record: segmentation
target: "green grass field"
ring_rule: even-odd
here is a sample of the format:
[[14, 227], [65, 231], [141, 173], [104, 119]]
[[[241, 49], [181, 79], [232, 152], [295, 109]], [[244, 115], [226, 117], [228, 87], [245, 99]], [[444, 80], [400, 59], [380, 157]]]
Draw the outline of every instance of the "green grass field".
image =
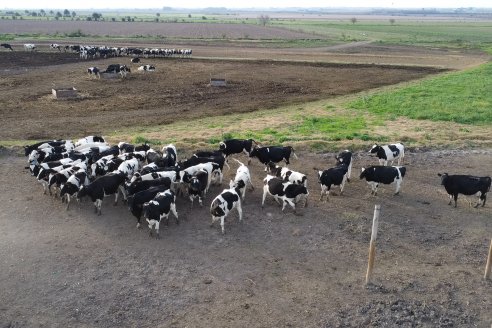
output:
[[422, 81], [412, 86], [392, 92], [386, 92], [367, 97], [363, 97], [348, 104], [349, 108], [365, 111], [375, 114], [385, 119], [391, 119], [402, 116], [418, 120], [449, 121], [457, 123], [477, 125], [492, 125], [492, 62], [478, 68], [463, 72], [456, 72]]

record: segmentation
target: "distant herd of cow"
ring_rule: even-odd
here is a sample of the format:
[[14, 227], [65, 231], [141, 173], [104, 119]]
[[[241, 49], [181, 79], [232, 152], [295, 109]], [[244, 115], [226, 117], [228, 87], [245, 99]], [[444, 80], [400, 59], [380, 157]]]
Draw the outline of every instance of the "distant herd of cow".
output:
[[[154, 229], [159, 238], [159, 226], [162, 220], [168, 223], [171, 211], [179, 224], [175, 195], [187, 195], [193, 208], [193, 200], [197, 197], [201, 206], [212, 182], [222, 184], [223, 167], [227, 165], [232, 155], [243, 153], [249, 157], [247, 165], [234, 158], [232, 159], [239, 164], [234, 179], [230, 181], [229, 186], [213, 199], [210, 206], [212, 222], [220, 221], [221, 230], [224, 234], [224, 220], [230, 211], [236, 208], [242, 221], [242, 204], [248, 185], [254, 190], [248, 165], [253, 157], [265, 165], [267, 174], [263, 181], [262, 208], [267, 195], [271, 195], [284, 211], [287, 204], [296, 212], [296, 204], [308, 205], [307, 175], [276, 165], [283, 160], [288, 166], [291, 155], [297, 158], [292, 147], [276, 146], [261, 146], [251, 139], [231, 139], [220, 142], [218, 151], [198, 151], [188, 160], [178, 161], [177, 148], [171, 144], [163, 147], [161, 151], [154, 150], [147, 144], [136, 146], [124, 142], [111, 146], [100, 136], [89, 136], [74, 142], [67, 140], [44, 141], [25, 147], [25, 154], [28, 158], [30, 172], [43, 185], [45, 193], [55, 187], [55, 196], [59, 196], [69, 209], [71, 199], [89, 197], [94, 204], [96, 213], [100, 215], [103, 197], [115, 194], [115, 206], [120, 192], [140, 227], [142, 215], [148, 224], [151, 236]], [[404, 157], [404, 146], [400, 143], [387, 145], [374, 145], [369, 152], [379, 158], [379, 165], [363, 168], [359, 179], [365, 179], [371, 188], [371, 194], [376, 196], [379, 184], [396, 184], [395, 195], [399, 194], [407, 169], [400, 165]], [[476, 207], [485, 205], [487, 193], [491, 186], [491, 178], [466, 175], [451, 175], [445, 173], [439, 174], [442, 183], [456, 208], [458, 194], [479, 196]], [[320, 198], [328, 200], [332, 186], [338, 186], [342, 194], [346, 182], [350, 180], [352, 168], [352, 152], [345, 150], [337, 155], [334, 167], [316, 172], [321, 189]], [[386, 166], [390, 160], [392, 164], [396, 159], [398, 166]]]

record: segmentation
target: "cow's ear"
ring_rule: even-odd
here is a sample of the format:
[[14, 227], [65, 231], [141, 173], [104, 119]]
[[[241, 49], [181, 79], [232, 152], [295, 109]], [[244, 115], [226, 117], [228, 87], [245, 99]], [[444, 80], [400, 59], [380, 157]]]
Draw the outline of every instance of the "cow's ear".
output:
[[436, 174], [440, 177], [443, 175], [440, 173]]
[[365, 168], [363, 166], [361, 169], [361, 172], [364, 172], [365, 170]]

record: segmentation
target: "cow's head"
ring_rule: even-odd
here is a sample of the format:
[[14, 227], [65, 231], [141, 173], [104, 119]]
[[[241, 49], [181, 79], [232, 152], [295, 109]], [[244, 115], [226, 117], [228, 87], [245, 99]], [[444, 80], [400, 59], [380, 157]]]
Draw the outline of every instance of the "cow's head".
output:
[[446, 178], [447, 180], [448, 174], [449, 173], [438, 173], [438, 175], [441, 179], [441, 185], [444, 185]]
[[258, 146], [254, 146], [251, 150], [249, 154], [249, 157], [255, 157], [257, 156], [259, 152], [259, 148]]
[[382, 147], [376, 144], [375, 143], [369, 151], [370, 154], [374, 154], [378, 153], [378, 152], [381, 148]]
[[363, 166], [361, 169], [360, 179], [363, 179], [366, 175], [366, 170]]

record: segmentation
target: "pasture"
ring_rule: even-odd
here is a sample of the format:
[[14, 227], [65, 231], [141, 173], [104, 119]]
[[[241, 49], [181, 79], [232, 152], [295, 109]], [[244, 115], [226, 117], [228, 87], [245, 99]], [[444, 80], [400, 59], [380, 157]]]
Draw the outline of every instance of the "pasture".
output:
[[[267, 198], [265, 209], [260, 209], [264, 166], [254, 159], [250, 167], [255, 191], [248, 190], [243, 208], [244, 222], [238, 222], [235, 210], [226, 219], [226, 235], [222, 235], [217, 224], [210, 228], [209, 202], [226, 186], [213, 186], [200, 209], [196, 203], [192, 210], [187, 198], [176, 198], [181, 225], [161, 226], [161, 240], [149, 239], [147, 227], [137, 231], [134, 219], [123, 204], [113, 207], [109, 198], [104, 201], [101, 217], [96, 216], [88, 200], [67, 210], [59, 200], [42, 194], [42, 189], [25, 170], [26, 160], [17, 149], [0, 148], [0, 222], [2, 234], [0, 245], [2, 303], [0, 307], [0, 324], [13, 327], [137, 327], [157, 326], [168, 327], [359, 327], [364, 326], [489, 327], [492, 320], [491, 282], [482, 279], [492, 226], [492, 204], [476, 209], [468, 205], [475, 197], [460, 197], [457, 209], [447, 205], [448, 197], [436, 173], [491, 175], [490, 126], [414, 119], [374, 113], [370, 107], [351, 109], [348, 104], [358, 99], [370, 100], [372, 95], [440, 78], [449, 71], [475, 67], [490, 59], [481, 52], [361, 43], [309, 48], [274, 48], [193, 44], [193, 58], [144, 59], [144, 64], [155, 64], [157, 72], [137, 72], [135, 65], [126, 79], [106, 80], [89, 77], [85, 70], [92, 65], [103, 69], [113, 63], [131, 64], [128, 57], [82, 61], [75, 55], [48, 51], [46, 39], [37, 53], [0, 51], [0, 116], [0, 146], [18, 145], [43, 138], [76, 138], [91, 134], [107, 135], [111, 141], [150, 142], [154, 148], [172, 142], [177, 145], [179, 158], [189, 157], [197, 149], [215, 149], [223, 137], [253, 137], [264, 143], [293, 145], [299, 157], [289, 167], [308, 175], [309, 205], [296, 215], [288, 208], [284, 214], [272, 198]], [[403, 164], [408, 168], [399, 196], [393, 196], [394, 185], [380, 187], [378, 197], [370, 196], [370, 187], [358, 178], [360, 169], [377, 162], [366, 153], [375, 141], [401, 141], [409, 147]], [[329, 202], [318, 201], [320, 188], [313, 168], [325, 169], [335, 165], [334, 152], [349, 147], [355, 151], [352, 181], [346, 185], [344, 194], [331, 197]], [[373, 284], [364, 287], [364, 280], [374, 204], [382, 205]], [[52, 86], [75, 86], [81, 95], [78, 99], [57, 101], [50, 96]], [[215, 88], [207, 85], [211, 77], [227, 78], [227, 88]], [[225, 171], [225, 184], [234, 176], [237, 165], [231, 161], [231, 171]]]

